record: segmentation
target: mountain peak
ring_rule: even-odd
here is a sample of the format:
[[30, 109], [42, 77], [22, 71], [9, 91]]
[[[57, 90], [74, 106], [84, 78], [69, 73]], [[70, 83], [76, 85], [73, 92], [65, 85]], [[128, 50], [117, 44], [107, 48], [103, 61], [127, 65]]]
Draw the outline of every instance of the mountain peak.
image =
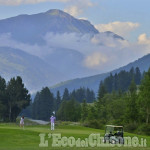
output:
[[51, 9], [45, 12], [48, 13], [55, 13], [57, 14], [64, 11], [57, 9]]
[[67, 16], [70, 15], [61, 10], [57, 9], [51, 9], [45, 12], [45, 13], [52, 16]]

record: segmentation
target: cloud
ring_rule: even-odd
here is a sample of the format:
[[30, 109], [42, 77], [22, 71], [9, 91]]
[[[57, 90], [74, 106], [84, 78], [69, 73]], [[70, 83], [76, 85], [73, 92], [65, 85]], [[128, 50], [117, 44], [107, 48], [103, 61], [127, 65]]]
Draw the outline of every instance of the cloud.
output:
[[144, 33], [140, 35], [139, 34], [138, 41], [138, 46], [141, 47], [142, 47], [142, 51], [144, 51], [146, 53], [150, 53], [150, 37], [146, 37], [148, 36]]
[[78, 16], [83, 13], [83, 9], [82, 9], [77, 6], [70, 6], [64, 9], [65, 12], [70, 14], [71, 15], [76, 17], [77, 16]]
[[[19, 42], [12, 39], [11, 34], [12, 33], [7, 33], [3, 34], [0, 34], [0, 46], [2, 47], [6, 47], [4, 46], [9, 47], [23, 50], [24, 51], [33, 55], [40, 56], [44, 55], [43, 54], [42, 49], [46, 52], [44, 53], [47, 53], [47, 47], [45, 46], [38, 46], [37, 44], [31, 45]], [[50, 52], [50, 49], [49, 50]]]
[[81, 17], [78, 19], [83, 20], [87, 20], [89, 19], [85, 17]]
[[120, 48], [124, 48], [124, 47], [128, 46], [128, 42], [126, 40], [122, 40], [122, 39], [118, 37], [117, 39], [113, 37], [115, 36], [113, 35], [115, 34], [111, 33], [109, 35], [106, 33], [99, 33], [101, 34], [97, 34], [92, 37], [91, 40], [92, 43], [98, 45], [96, 44], [101, 45], [103, 45], [109, 47], [116, 47], [116, 46]]
[[119, 35], [125, 37], [123, 36], [127, 36], [130, 32], [134, 30], [138, 27], [139, 27], [139, 23], [126, 22], [122, 22], [116, 21], [117, 22], [113, 22], [106, 24], [100, 24], [94, 26], [101, 32], [110, 31], [111, 31]]
[[66, 12], [72, 15], [73, 16], [77, 17], [78, 16], [79, 16], [84, 13], [84, 11], [90, 7], [94, 6], [94, 4], [89, 0], [78, 0], [74, 1], [72, 0], [64, 10]]
[[150, 36], [149, 39], [145, 33], [144, 33], [140, 35], [139, 35], [138, 39], [138, 43], [141, 44], [146, 45], [150, 45]]
[[84, 61], [85, 66], [89, 67], [90, 68], [94, 68], [98, 66], [98, 67], [103, 65], [103, 64], [107, 62], [108, 58], [107, 60], [107, 57], [99, 52], [95, 52], [91, 54], [92, 55], [87, 56], [85, 60]]
[[63, 48], [72, 49], [76, 50], [83, 54], [84, 56], [83, 63], [82, 61], [83, 66], [90, 70], [91, 70], [91, 75], [93, 72], [93, 74], [105, 72], [118, 68], [127, 64], [130, 62], [134, 61], [137, 59], [150, 52], [150, 48], [149, 50], [144, 47], [146, 46], [140, 45], [139, 46], [138, 42], [134, 43], [129, 43], [128, 41], [119, 39], [120, 38], [113, 38], [113, 36], [105, 33], [95, 34], [97, 35], [92, 36], [88, 34], [71, 33], [57, 34], [51, 33], [47, 33], [44, 38], [48, 46]]
[[[82, 68], [78, 73], [78, 75], [80, 75], [84, 73], [84, 76], [93, 75], [99, 73], [107, 72], [125, 65], [145, 55], [150, 52], [150, 44], [148, 44], [150, 40], [145, 34], [140, 35], [137, 42], [133, 43], [129, 43], [128, 41], [119, 39], [120, 38], [113, 38], [112, 35], [108, 35], [105, 33], [100, 33], [93, 36], [89, 34], [70, 33], [58, 34], [51, 33], [47, 33], [43, 38], [46, 42], [46, 44], [44, 45], [38, 45], [36, 44], [32, 45], [18, 42], [18, 41], [13, 40], [10, 33], [6, 33], [8, 34], [1, 34], [0, 37], [0, 46], [8, 46], [13, 48], [17, 48], [34, 55], [38, 56], [42, 58], [47, 55], [49, 55], [54, 52], [55, 52], [55, 48], [58, 48], [59, 50], [63, 49], [70, 50], [74, 50], [79, 52], [84, 56], [80, 61], [82, 62], [78, 62], [78, 64], [82, 65], [80, 66], [89, 71], [85, 72]], [[74, 59], [73, 61], [78, 61]], [[56, 60], [58, 61], [57, 57]]]
[[68, 2], [71, 0], [0, 0], [0, 5], [15, 5], [28, 4], [34, 4], [44, 2]]
[[91, 52], [91, 48], [90, 50], [89, 46], [90, 48], [92, 44], [92, 47], [93, 50], [95, 46], [91, 43], [90, 38], [91, 40], [91, 35], [89, 34], [72, 33], [57, 34], [51, 33], [47, 33], [44, 37], [44, 39], [46, 42], [48, 46], [60, 48], [74, 49], [79, 51], [85, 54]]

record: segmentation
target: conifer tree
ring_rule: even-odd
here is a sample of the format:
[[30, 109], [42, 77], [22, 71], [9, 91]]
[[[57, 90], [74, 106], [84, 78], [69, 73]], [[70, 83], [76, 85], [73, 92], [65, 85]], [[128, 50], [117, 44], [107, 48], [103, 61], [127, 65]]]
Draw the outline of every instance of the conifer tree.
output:
[[134, 80], [134, 78], [131, 82], [129, 89], [129, 97], [127, 103], [127, 115], [126, 113], [127, 117], [127, 120], [130, 120], [128, 121], [134, 123], [138, 121], [138, 114], [137, 101], [137, 97], [138, 99], [137, 94], [137, 88]]
[[70, 100], [70, 96], [69, 92], [67, 88], [65, 88], [63, 95], [62, 101], [63, 100]]
[[85, 121], [87, 119], [88, 115], [88, 106], [85, 99], [84, 99], [82, 104], [81, 107], [81, 117], [82, 121]]
[[56, 111], [59, 109], [61, 102], [60, 92], [58, 91], [57, 90], [56, 102], [55, 101], [56, 107], [55, 105]]
[[142, 116], [144, 116], [146, 124], [148, 124], [150, 121], [149, 122], [150, 112], [150, 67], [148, 71], [148, 72], [145, 73], [144, 78], [142, 81], [142, 82], [139, 88], [140, 92], [139, 93], [140, 106], [140, 110], [142, 114]]

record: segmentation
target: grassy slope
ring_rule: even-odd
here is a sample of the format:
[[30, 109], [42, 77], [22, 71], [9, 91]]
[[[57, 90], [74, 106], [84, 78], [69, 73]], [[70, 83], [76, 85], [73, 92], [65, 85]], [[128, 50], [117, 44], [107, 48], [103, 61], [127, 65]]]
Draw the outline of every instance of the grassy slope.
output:
[[[40, 139], [39, 134], [42, 133], [53, 133], [49, 130], [49, 126], [47, 125], [41, 126], [43, 125], [37, 125], [29, 126], [25, 127], [25, 130], [18, 128], [20, 127], [16, 124], [0, 124], [0, 150], [29, 150], [38, 150], [53, 149], [55, 148], [51, 148], [51, 139], [47, 140], [49, 141], [49, 147], [47, 148], [41, 148], [39, 147]], [[83, 139], [88, 137], [90, 133], [101, 133], [102, 137], [104, 135], [104, 131], [102, 130], [88, 128], [79, 126], [71, 125], [61, 125], [57, 126], [55, 131], [52, 132], [55, 133], [61, 133], [63, 137], [64, 136], [68, 136], [66, 137], [74, 136], [76, 139], [79, 138]], [[131, 149], [141, 150], [142, 148], [120, 148], [114, 147], [116, 148], [93, 148], [96, 149], [107, 149], [105, 150], [111, 149], [118, 150], [122, 149], [124, 150], [128, 149], [132, 150]], [[148, 147], [143, 149], [146, 150], [150, 149], [150, 136], [142, 136], [140, 135], [137, 137], [142, 138], [146, 138]], [[86, 149], [94, 149], [89, 147], [90, 148], [56, 148], [59, 149], [81, 149], [79, 150]], [[138, 136], [134, 134], [133, 134], [125, 133], [125, 136]]]

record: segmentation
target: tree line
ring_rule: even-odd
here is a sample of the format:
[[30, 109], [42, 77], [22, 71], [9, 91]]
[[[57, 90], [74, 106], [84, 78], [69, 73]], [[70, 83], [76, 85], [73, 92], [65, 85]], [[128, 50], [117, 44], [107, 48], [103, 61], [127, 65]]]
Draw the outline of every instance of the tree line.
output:
[[83, 99], [87, 99], [85, 100], [89, 103], [92, 103], [95, 99], [95, 95], [94, 91], [89, 89], [89, 88], [80, 87], [80, 88], [75, 90], [75, 88], [72, 92], [68, 92], [70, 91], [66, 88], [65, 88], [62, 98], [62, 100], [69, 100], [73, 99], [81, 103], [82, 103]]
[[[58, 115], [58, 119], [63, 120], [63, 119], [69, 121], [78, 121], [78, 120], [74, 118], [73, 120], [70, 116], [71, 113], [72, 112], [73, 115], [76, 111], [77, 108], [80, 115], [80, 104], [78, 103], [81, 103], [83, 99], [86, 99], [89, 103], [94, 101], [95, 99], [95, 95], [93, 91], [88, 88], [81, 88], [74, 90], [71, 92], [66, 88], [65, 87], [64, 92], [62, 96], [61, 96], [59, 91], [58, 90], [56, 96], [52, 93], [48, 87], [44, 87], [40, 92], [37, 92], [33, 102], [26, 112], [29, 112], [30, 110], [30, 117], [32, 117], [34, 119], [49, 120], [50, 115], [54, 114], [52, 113], [54, 112], [58, 112], [56, 113], [61, 115]], [[70, 110], [70, 109], [72, 110], [69, 112], [67, 112]], [[78, 117], [76, 117], [76, 118], [80, 118]], [[69, 110], [67, 111], [64, 110]]]
[[6, 82], [6, 80], [0, 76], [0, 121], [8, 121], [12, 122], [16, 121], [17, 116], [21, 113], [22, 109], [26, 108], [30, 103], [31, 100], [29, 92], [25, 87], [22, 81], [22, 78], [18, 76], [15, 78], [11, 78], [10, 81]]
[[[80, 121], [86, 126], [97, 128], [104, 128], [104, 125], [109, 124], [123, 125], [126, 131], [134, 132], [143, 133], [150, 135], [150, 93], [150, 69], [142, 75], [137, 67], [136, 71], [137, 70], [134, 74], [134, 67], [129, 72], [123, 71], [113, 76], [111, 75], [102, 82], [100, 84], [98, 92], [97, 99], [91, 104], [87, 103], [86, 99], [83, 99], [82, 103], [80, 104], [76, 101], [72, 99], [69, 101], [64, 101], [61, 103], [57, 113], [57, 119], [65, 121]], [[129, 84], [125, 84], [126, 88], [120, 88], [109, 91], [108, 84], [105, 83], [110, 77], [114, 79], [116, 75], [119, 81], [115, 83], [127, 83]]]
[[[98, 94], [96, 99], [94, 92], [87, 88], [81, 88], [74, 90], [71, 92], [66, 88], [62, 96], [58, 90], [56, 96], [52, 93], [48, 87], [43, 88], [41, 91], [37, 92], [33, 102], [31, 102], [31, 98], [29, 92], [25, 87], [22, 81], [21, 77], [12, 78], [7, 83], [4, 78], [0, 77], [0, 121], [15, 121], [18, 115], [22, 112], [23, 115], [27, 114], [34, 119], [49, 120], [50, 115], [52, 115], [55, 111], [57, 120], [68, 121], [80, 121], [83, 125], [95, 128], [103, 128], [107, 124], [112, 124], [121, 125], [125, 126], [125, 129], [129, 131], [150, 134], [150, 83], [150, 69], [142, 74], [138, 68], [131, 68], [130, 72], [122, 71], [117, 74], [113, 75], [112, 74], [99, 84]], [[23, 108], [26, 111], [22, 111]], [[28, 106], [27, 110], [25, 108]]]
[[143, 74], [141, 73], [139, 68], [138, 67], [134, 68], [133, 67], [129, 70], [131, 71], [127, 71], [123, 70], [118, 73], [119, 74], [115, 73], [113, 76], [111, 72], [109, 77], [108, 75], [108, 77], [104, 79], [103, 83], [107, 91], [107, 92], [111, 93], [114, 89], [114, 91], [119, 91], [119, 90], [124, 92], [127, 91], [132, 80], [134, 77], [134, 80], [137, 86], [138, 85], [139, 85], [143, 76]]

